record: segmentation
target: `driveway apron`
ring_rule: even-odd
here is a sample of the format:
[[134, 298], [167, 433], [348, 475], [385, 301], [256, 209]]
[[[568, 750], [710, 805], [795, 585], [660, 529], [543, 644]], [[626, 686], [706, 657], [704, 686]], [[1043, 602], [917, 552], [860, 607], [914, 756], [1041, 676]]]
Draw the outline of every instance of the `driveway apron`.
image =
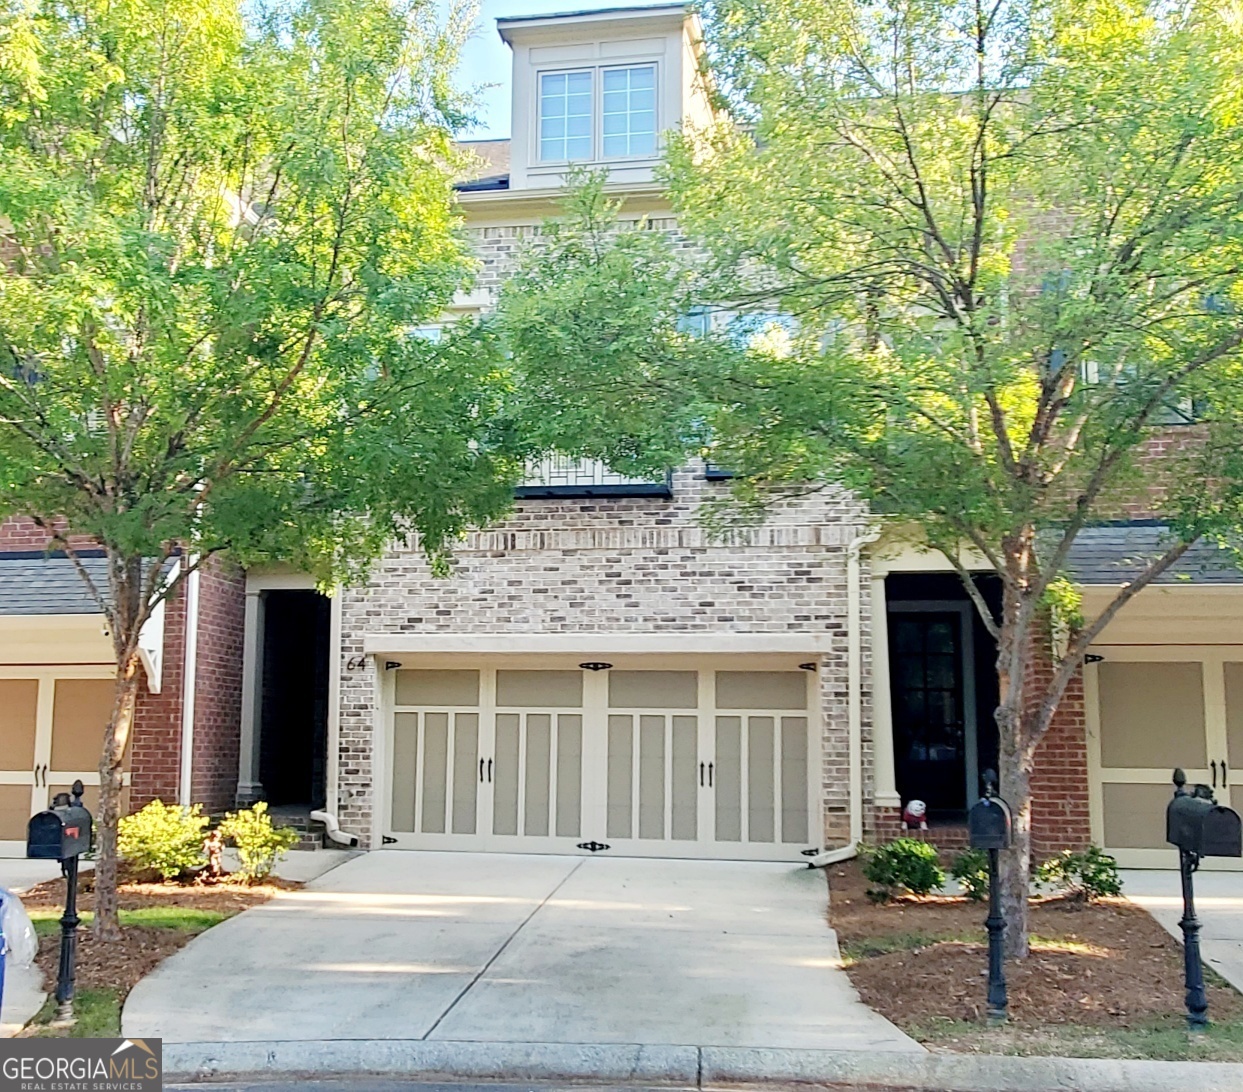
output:
[[826, 892], [823, 872], [779, 864], [383, 851], [356, 858], [307, 885], [213, 928], [172, 957], [133, 990], [124, 1009], [124, 1034], [183, 1042], [354, 1039], [417, 1039], [480, 1042], [678, 1045], [882, 1050], [921, 1049], [896, 1028], [861, 1004], [841, 968], [836, 939], [825, 923]]

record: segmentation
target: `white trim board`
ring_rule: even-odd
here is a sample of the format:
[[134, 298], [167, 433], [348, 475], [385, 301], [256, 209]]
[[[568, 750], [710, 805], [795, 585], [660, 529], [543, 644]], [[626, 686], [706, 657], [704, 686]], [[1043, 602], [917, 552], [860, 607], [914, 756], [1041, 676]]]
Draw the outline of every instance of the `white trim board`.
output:
[[628, 653], [666, 655], [691, 654], [745, 654], [768, 653], [818, 655], [832, 651], [834, 636], [824, 633], [797, 633], [793, 634], [747, 633], [712, 634], [708, 633], [609, 633], [478, 633], [363, 634], [364, 654], [371, 655], [412, 653], [515, 655], [548, 654], [603, 655]]

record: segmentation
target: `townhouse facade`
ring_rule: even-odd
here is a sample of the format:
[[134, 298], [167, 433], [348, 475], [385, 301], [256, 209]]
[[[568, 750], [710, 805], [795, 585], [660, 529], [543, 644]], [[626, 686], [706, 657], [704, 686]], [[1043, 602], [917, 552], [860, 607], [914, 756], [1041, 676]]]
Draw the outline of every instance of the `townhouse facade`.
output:
[[[291, 811], [323, 810], [366, 847], [725, 858], [823, 862], [899, 833], [904, 803], [925, 800], [939, 846], [964, 842], [963, 818], [997, 752], [995, 649], [956, 576], [936, 554], [879, 525], [850, 493], [830, 490], [779, 506], [763, 525], [715, 538], [702, 526], [700, 506], [730, 488], [718, 470], [701, 462], [654, 480], [627, 479], [600, 465], [561, 459], [536, 467], [506, 520], [471, 534], [457, 547], [451, 576], [434, 576], [417, 549], [393, 548], [365, 585], [322, 596], [305, 575], [285, 570], [206, 571], [164, 610], [129, 759], [131, 806], [155, 797], [201, 802], [212, 811], [260, 797]], [[1097, 842], [1131, 865], [1171, 865], [1162, 823], [1171, 769], [1179, 764], [1229, 802], [1231, 773], [1243, 754], [1243, 574], [1218, 551], [1202, 546], [1160, 585], [1142, 593], [1106, 630], [1037, 755], [1033, 825], [1038, 853]], [[474, 145], [482, 167], [459, 187], [459, 203], [481, 267], [478, 279], [444, 319], [486, 312], [522, 250], [556, 209], [571, 163], [604, 169], [628, 216], [675, 235], [678, 229], [655, 177], [662, 133], [709, 118], [698, 18], [681, 4], [497, 21], [513, 57], [513, 137]], [[0, 534], [0, 726], [0, 850], [48, 791], [95, 768], [87, 759], [109, 673], [99, 619], [30, 526], [12, 522]], [[1090, 614], [1160, 542], [1163, 528], [1153, 512], [1085, 531], [1069, 563]], [[981, 570], [980, 590], [995, 600], [995, 582]], [[1029, 670], [1045, 669], [1039, 644]]]

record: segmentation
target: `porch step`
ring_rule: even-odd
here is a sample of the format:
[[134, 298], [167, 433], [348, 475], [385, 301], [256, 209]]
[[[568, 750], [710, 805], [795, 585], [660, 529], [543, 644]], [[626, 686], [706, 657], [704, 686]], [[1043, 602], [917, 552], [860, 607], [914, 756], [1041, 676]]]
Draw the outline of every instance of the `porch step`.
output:
[[299, 836], [298, 841], [290, 848], [305, 851], [324, 850], [326, 842], [326, 827], [320, 822], [311, 820], [305, 809], [285, 808], [278, 807], [270, 809], [274, 827], [293, 829]]

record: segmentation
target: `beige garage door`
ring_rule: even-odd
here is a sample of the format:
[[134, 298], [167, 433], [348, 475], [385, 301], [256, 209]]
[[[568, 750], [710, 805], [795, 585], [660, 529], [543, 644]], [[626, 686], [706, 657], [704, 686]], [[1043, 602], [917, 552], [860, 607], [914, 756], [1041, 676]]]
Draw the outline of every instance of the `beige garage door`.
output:
[[[1232, 752], [1243, 759], [1243, 663], [1230, 662], [1240, 654], [1221, 648], [1103, 649], [1104, 660], [1086, 671], [1090, 747], [1094, 772], [1093, 803], [1094, 838], [1126, 865], [1137, 867], [1174, 867], [1176, 855], [1165, 841], [1165, 809], [1173, 793], [1172, 770], [1183, 767], [1190, 781], [1212, 787], [1220, 803], [1231, 804]], [[1206, 862], [1206, 866], [1230, 867], [1228, 862]]]
[[815, 841], [811, 673], [800, 671], [615, 669], [607, 671], [480, 668], [449, 671], [406, 669], [395, 672], [388, 843], [410, 847], [792, 860]]
[[87, 789], [83, 800], [91, 809], [98, 805], [98, 765], [113, 700], [113, 681], [97, 669], [52, 668], [35, 671], [7, 668], [0, 680], [0, 855], [24, 856], [26, 824], [31, 814], [47, 806], [56, 793], [68, 791], [75, 780], [82, 780]]

